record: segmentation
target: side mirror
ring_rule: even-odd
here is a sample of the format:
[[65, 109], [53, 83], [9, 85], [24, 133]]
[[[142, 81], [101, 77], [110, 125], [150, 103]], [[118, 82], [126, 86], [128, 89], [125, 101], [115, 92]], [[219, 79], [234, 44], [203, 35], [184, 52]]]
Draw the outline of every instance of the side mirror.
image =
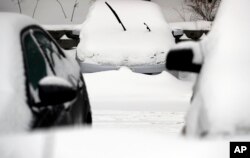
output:
[[181, 36], [183, 36], [184, 33], [182, 29], [174, 29], [173, 31], [172, 29], [172, 34], [174, 37], [174, 38], [179, 40]]
[[76, 90], [72, 87], [71, 82], [70, 84], [67, 80], [57, 77], [53, 76], [49, 76], [40, 80], [39, 83], [38, 87], [40, 100], [41, 100], [41, 104], [46, 106], [47, 105], [56, 105], [61, 104], [65, 102], [73, 100], [76, 96], [77, 94]]
[[166, 61], [166, 67], [168, 70], [172, 70], [183, 71], [199, 73], [201, 69], [201, 65], [193, 63], [193, 57], [194, 57], [192, 49], [175, 49], [177, 50], [172, 50], [168, 53]]

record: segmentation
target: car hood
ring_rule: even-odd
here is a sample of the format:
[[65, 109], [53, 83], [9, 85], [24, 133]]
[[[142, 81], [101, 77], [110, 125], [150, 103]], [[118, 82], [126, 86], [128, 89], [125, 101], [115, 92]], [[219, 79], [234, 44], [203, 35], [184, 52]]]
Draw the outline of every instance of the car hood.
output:
[[174, 43], [174, 40], [170, 40], [167, 38], [168, 33], [163, 31], [163, 32], [158, 31], [153, 33], [147, 32], [139, 32], [133, 31], [135, 32], [127, 32], [107, 33], [93, 34], [87, 38], [78, 46], [77, 53], [78, 58], [82, 61], [88, 62], [92, 62], [101, 64], [116, 65], [132, 65], [151, 64], [155, 64], [164, 63], [165, 61], [166, 54]]
[[[80, 36], [81, 40], [77, 48], [77, 55], [80, 60], [86, 62], [91, 62], [110, 65], [136, 65], [151, 64], [164, 63], [166, 54], [173, 45], [175, 43], [169, 26], [165, 21], [160, 9], [157, 5], [151, 2], [137, 1], [109, 1], [109, 3], [117, 13], [126, 28], [125, 32], [111, 11], [103, 1], [97, 1], [90, 9], [87, 19], [83, 24]], [[145, 22], [151, 30], [150, 32], [144, 24]]]

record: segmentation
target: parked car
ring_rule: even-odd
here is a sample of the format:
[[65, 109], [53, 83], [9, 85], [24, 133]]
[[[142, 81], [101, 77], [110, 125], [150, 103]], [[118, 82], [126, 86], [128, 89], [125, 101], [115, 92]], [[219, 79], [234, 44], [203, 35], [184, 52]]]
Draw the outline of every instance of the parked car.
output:
[[80, 25], [42, 25], [42, 26], [56, 41], [60, 46], [61, 47], [66, 50], [74, 49], [78, 44], [80, 40], [79, 39], [80, 29]]
[[90, 9], [86, 20], [82, 25], [80, 36], [80, 42], [77, 48], [77, 58], [80, 63], [83, 72], [85, 73], [119, 69], [122, 66], [128, 66], [132, 71], [142, 73], [159, 73], [165, 70], [165, 58], [166, 54], [175, 43], [175, 39], [172, 35], [176, 35], [178, 39], [183, 32], [179, 30], [174, 30], [173, 34], [169, 26], [165, 20], [160, 8], [157, 4], [149, 1], [121, 1], [111, 0], [107, 2], [100, 0], [101, 1], [96, 1]]
[[23, 131], [31, 129], [73, 124], [91, 124], [91, 110], [85, 85], [78, 63], [72, 58], [68, 57], [49, 34], [30, 18], [21, 15], [10, 13], [0, 13], [0, 24], [1, 28], [0, 45], [0, 50], [1, 54], [0, 61], [0, 72], [1, 76], [0, 81], [0, 132], [12, 132]]
[[[191, 100], [191, 106], [186, 119], [186, 127], [184, 131], [188, 135], [201, 136], [223, 134], [250, 134], [250, 83], [250, 43], [248, 38], [250, 35], [250, 17], [249, 13], [250, 7], [250, 1], [246, 0], [241, 0], [237, 1], [231, 0], [222, 1], [212, 29], [207, 38], [197, 43], [193, 42], [181, 43], [171, 50], [167, 57], [166, 65], [168, 69], [175, 70], [197, 72], [199, 75], [193, 90], [193, 96]], [[234, 11], [230, 10], [234, 7]]]

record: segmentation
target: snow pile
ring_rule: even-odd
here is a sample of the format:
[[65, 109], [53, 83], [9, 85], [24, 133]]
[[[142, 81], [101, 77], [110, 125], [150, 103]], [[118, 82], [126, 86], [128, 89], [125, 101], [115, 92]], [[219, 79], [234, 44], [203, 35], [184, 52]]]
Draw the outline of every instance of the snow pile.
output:
[[192, 91], [191, 88], [193, 83], [181, 81], [177, 79], [165, 71], [158, 75], [147, 75], [134, 73], [129, 69], [124, 67], [119, 70], [95, 73], [93, 74], [84, 74], [84, 76], [89, 96], [93, 111], [98, 110], [129, 110], [152, 111], [161, 111], [184, 112], [187, 110]]
[[250, 46], [249, 42], [250, 30], [250, 15], [249, 17], [250, 4], [250, 0], [241, 0], [237, 1], [233, 0], [222, 1], [221, 6], [211, 32], [206, 39], [201, 42], [202, 50], [204, 57], [204, 61], [203, 66], [196, 88], [195, 98], [194, 99], [187, 120], [187, 130], [188, 134], [203, 134], [207, 132], [211, 134], [215, 134], [219, 133], [223, 134], [250, 133], [250, 105], [250, 73], [249, 69], [250, 65]]
[[[143, 1], [132, 1], [112, 0], [108, 1], [109, 3], [117, 13], [127, 30], [124, 32], [122, 27], [118, 22], [114, 15], [105, 3], [106, 2], [101, 0], [95, 2], [91, 8], [87, 19], [83, 24], [80, 37], [81, 41], [78, 46], [77, 53], [79, 59], [84, 62], [97, 64], [116, 65], [135, 65], [156, 64], [165, 63], [165, 56], [169, 49], [174, 43], [174, 39], [171, 33], [171, 31], [168, 25], [165, 21], [160, 9], [157, 5], [151, 2]], [[144, 23], [146, 23], [151, 30], [150, 33]]]
[[20, 40], [20, 33], [23, 28], [30, 24], [34, 25], [35, 23], [30, 19], [20, 15], [4, 13], [0, 13], [0, 24], [1, 28], [0, 45], [0, 51], [1, 55], [0, 60], [0, 75], [1, 73], [0, 83], [0, 133], [15, 132], [24, 131], [29, 129], [29, 126], [32, 120], [32, 115], [29, 107], [26, 102], [27, 100], [26, 95], [24, 70], [22, 50]]
[[153, 158], [151, 157], [164, 158], [168, 157], [175, 158], [229, 158], [229, 141], [249, 141], [249, 137], [239, 137], [235, 138], [214, 140], [208, 139], [203, 139], [203, 141], [189, 139], [185, 139], [181, 137], [175, 137], [167, 135], [151, 133], [142, 131], [138, 132], [137, 130], [119, 130], [111, 129], [93, 130], [80, 128], [72, 130], [67, 129], [47, 132], [41, 131], [31, 133], [27, 135], [13, 135], [6, 137], [1, 137], [0, 140], [1, 158], [10, 158], [10, 154], [12, 158], [28, 158], [26, 157], [39, 158], [47, 157], [54, 158], [66, 158], [70, 157], [79, 158], [85, 157], [92, 158], [108, 157], [109, 158], [125, 157], [134, 158]]

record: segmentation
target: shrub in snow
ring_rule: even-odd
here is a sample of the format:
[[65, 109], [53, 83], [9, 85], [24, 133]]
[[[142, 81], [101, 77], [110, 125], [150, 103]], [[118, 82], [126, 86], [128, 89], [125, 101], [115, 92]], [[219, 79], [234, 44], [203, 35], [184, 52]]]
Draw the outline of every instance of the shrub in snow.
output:
[[[212, 21], [214, 20], [217, 10], [221, 1], [222, 0], [186, 0], [187, 4], [196, 14], [192, 16], [196, 19], [200, 17], [203, 20]], [[194, 17], [196, 16], [200, 16], [198, 17]]]

